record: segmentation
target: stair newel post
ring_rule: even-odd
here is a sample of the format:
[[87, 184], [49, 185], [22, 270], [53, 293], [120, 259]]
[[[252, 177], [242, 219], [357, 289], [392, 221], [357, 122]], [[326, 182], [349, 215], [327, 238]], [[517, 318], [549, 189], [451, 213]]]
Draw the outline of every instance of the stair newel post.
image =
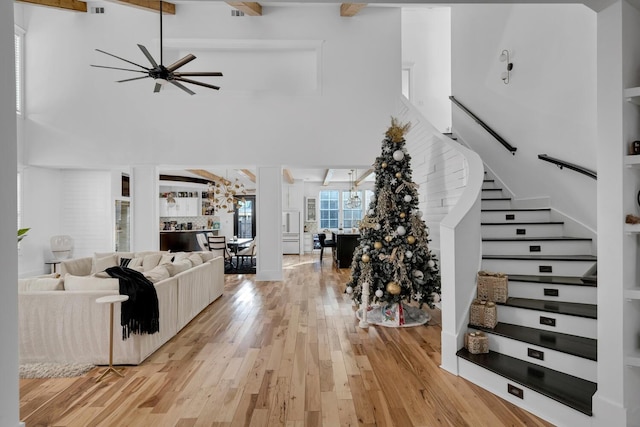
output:
[[361, 302], [362, 314], [361, 319], [359, 323], [359, 328], [368, 328], [369, 326], [367, 319], [368, 310], [369, 306], [369, 296], [370, 294], [369, 283], [365, 282], [362, 286], [362, 304]]

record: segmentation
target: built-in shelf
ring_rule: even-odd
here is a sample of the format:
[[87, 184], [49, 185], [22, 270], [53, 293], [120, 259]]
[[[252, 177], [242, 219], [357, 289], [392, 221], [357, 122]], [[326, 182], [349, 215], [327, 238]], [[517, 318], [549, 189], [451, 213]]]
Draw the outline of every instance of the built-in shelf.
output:
[[626, 155], [624, 159], [624, 164], [628, 167], [640, 167], [640, 155]]
[[625, 299], [638, 300], [640, 300], [640, 288], [637, 288], [633, 289], [625, 289], [624, 291], [624, 295]]
[[635, 87], [631, 88], [628, 88], [624, 90], [624, 96], [627, 100], [628, 101], [633, 103], [637, 105], [640, 105], [640, 87]]
[[632, 234], [636, 233], [640, 233], [640, 224], [624, 224], [624, 229], [625, 233]]

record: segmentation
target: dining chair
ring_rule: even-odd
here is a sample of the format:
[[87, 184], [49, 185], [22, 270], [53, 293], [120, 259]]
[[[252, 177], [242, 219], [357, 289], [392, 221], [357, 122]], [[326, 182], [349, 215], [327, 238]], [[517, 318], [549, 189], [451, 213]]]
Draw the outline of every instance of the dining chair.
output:
[[[336, 243], [332, 240], [327, 240], [326, 238], [326, 234], [324, 233], [318, 233], [318, 238], [320, 245], [321, 248], [320, 253], [320, 260], [322, 263], [323, 251], [324, 253], [324, 248], [327, 247], [333, 248], [336, 247]], [[333, 249], [332, 248], [332, 253], [333, 253]]]
[[255, 265], [255, 257], [257, 249], [256, 244], [257, 237], [251, 241], [248, 247], [241, 250], [236, 254], [238, 266], [243, 265], [247, 256], [250, 260], [251, 267]]
[[225, 267], [235, 268], [233, 262], [233, 258], [229, 252], [227, 247], [226, 240], [226, 236], [217, 236], [210, 235], [208, 238], [208, 242], [209, 250], [216, 253], [217, 255], [221, 255], [224, 257]]
[[199, 246], [202, 251], [209, 251], [208, 239], [206, 235], [203, 233], [197, 233], [196, 236], [197, 242]]

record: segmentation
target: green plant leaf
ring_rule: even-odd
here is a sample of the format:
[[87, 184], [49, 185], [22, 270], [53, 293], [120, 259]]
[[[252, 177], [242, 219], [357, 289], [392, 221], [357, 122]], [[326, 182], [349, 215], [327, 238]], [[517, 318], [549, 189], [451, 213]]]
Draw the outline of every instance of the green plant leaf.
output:
[[26, 233], [31, 229], [29, 228], [22, 228], [17, 230], [17, 241], [20, 242], [25, 236], [26, 238]]

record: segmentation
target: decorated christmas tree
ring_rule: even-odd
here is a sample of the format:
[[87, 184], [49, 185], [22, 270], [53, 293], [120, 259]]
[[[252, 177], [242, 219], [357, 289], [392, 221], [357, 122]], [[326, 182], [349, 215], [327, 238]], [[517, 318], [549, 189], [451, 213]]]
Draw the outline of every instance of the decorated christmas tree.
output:
[[363, 291], [372, 303], [386, 307], [399, 306], [400, 311], [410, 303], [421, 308], [426, 304], [433, 308], [435, 302], [439, 302], [440, 286], [440, 279], [437, 261], [428, 246], [428, 228], [422, 218], [422, 213], [418, 208], [417, 185], [412, 181], [411, 158], [406, 149], [404, 136], [411, 124], [401, 124], [393, 117], [382, 144], [382, 152], [375, 162], [375, 193], [360, 224], [360, 238], [359, 245], [354, 252], [351, 270], [351, 277], [346, 290], [359, 305], [362, 301]]

